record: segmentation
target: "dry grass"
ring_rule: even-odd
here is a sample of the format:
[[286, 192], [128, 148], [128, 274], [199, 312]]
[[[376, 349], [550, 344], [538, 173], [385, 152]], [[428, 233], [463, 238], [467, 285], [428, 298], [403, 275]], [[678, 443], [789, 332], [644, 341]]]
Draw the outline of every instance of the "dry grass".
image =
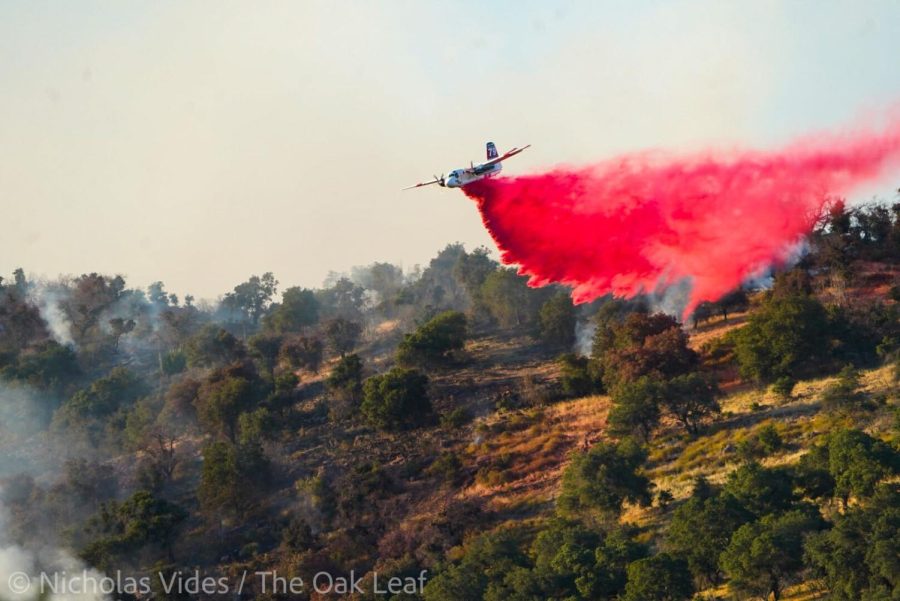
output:
[[572, 452], [585, 448], [601, 437], [605, 426], [609, 403], [608, 397], [593, 396], [560, 403], [544, 408], [494, 414], [480, 422], [475, 441], [467, 448], [467, 453], [478, 470], [475, 483], [460, 493], [466, 497], [480, 497], [486, 499], [494, 510], [519, 511], [524, 507], [533, 507], [550, 502], [557, 495], [560, 478]]

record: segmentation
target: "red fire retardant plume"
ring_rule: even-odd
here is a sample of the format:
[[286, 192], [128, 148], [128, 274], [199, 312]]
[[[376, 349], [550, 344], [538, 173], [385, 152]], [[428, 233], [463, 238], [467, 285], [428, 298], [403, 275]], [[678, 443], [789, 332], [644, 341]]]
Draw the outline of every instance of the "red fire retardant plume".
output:
[[622, 297], [661, 292], [686, 278], [692, 283], [684, 311], [686, 317], [702, 301], [714, 301], [768, 266], [782, 264], [813, 226], [828, 196], [846, 194], [900, 165], [900, 127], [895, 126], [886, 133], [811, 139], [776, 152], [737, 152], [679, 157], [647, 153], [625, 156], [582, 168], [559, 168], [542, 174], [481, 180], [463, 187], [466, 194], [476, 201], [484, 222], [498, 246], [504, 263], [520, 265], [519, 273], [528, 276], [531, 287], [554, 282], [572, 286], [574, 302], [588, 302], [610, 292]]

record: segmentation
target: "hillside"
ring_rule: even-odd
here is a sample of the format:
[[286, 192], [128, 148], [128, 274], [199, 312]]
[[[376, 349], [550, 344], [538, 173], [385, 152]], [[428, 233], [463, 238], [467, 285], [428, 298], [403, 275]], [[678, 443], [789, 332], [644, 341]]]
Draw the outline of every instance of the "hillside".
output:
[[[55, 547], [73, 564], [108, 574], [200, 573], [239, 581], [244, 573], [270, 572], [293, 577], [365, 575], [364, 593], [272, 593], [253, 580], [242, 598], [549, 599], [849, 598], [900, 591], [887, 568], [896, 550], [900, 463], [898, 258], [900, 217], [880, 242], [859, 228], [840, 233], [835, 214], [809, 237], [810, 252], [797, 266], [777, 272], [765, 288], [742, 289], [700, 307], [686, 324], [654, 309], [650, 299], [603, 299], [576, 308], [560, 288], [531, 289], [513, 269], [501, 267], [483, 250], [450, 245], [414, 276], [379, 262], [319, 289], [286, 288], [277, 303], [274, 275], [252, 276], [212, 306], [181, 302], [158, 283], [146, 291], [127, 288], [124, 278], [91, 274], [56, 282], [30, 281], [20, 270], [0, 290], [0, 374], [3, 378], [2, 505], [6, 514], [0, 548], [46, 569], [59, 568], [45, 550]], [[401, 578], [411, 589], [376, 595], [376, 579]], [[424, 590], [409, 583], [424, 570], [429, 575]], [[837, 551], [857, 559], [834, 564]]]

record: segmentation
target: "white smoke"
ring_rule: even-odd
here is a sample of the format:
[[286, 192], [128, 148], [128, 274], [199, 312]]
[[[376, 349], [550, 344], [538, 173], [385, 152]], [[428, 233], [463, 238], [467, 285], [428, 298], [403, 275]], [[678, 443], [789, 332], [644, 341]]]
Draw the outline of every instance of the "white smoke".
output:
[[39, 472], [45, 470], [55, 459], [41, 438], [41, 434], [46, 424], [47, 417], [44, 404], [40, 396], [28, 387], [9, 386], [0, 384], [0, 477], [23, 472]]
[[577, 354], [584, 356], [590, 356], [592, 351], [593, 339], [596, 329], [596, 324], [593, 319], [580, 319], [576, 322], [575, 333], [576, 338], [573, 351]]
[[[107, 597], [90, 589], [95, 587], [80, 585], [92, 581], [98, 582], [104, 577], [101, 573], [87, 568], [83, 563], [69, 554], [58, 549], [46, 548], [39, 551], [31, 551], [11, 542], [7, 533], [7, 527], [10, 517], [7, 508], [0, 501], [0, 601], [95, 601], [105, 600]], [[41, 574], [47, 574], [50, 581], [57, 587], [55, 592], [51, 587], [41, 585]], [[58, 576], [59, 580], [53, 581], [54, 575]], [[82, 588], [88, 589], [81, 593]]]
[[653, 293], [646, 296], [648, 302], [651, 308], [655, 312], [661, 312], [672, 316], [679, 320], [681, 319], [689, 300], [693, 285], [691, 277], [684, 277], [673, 284], [657, 290]]
[[37, 283], [28, 290], [28, 299], [39, 311], [52, 336], [59, 344], [67, 346], [74, 346], [74, 341], [71, 332], [71, 323], [62, 308], [62, 302], [67, 294], [66, 290], [58, 285], [43, 283]]

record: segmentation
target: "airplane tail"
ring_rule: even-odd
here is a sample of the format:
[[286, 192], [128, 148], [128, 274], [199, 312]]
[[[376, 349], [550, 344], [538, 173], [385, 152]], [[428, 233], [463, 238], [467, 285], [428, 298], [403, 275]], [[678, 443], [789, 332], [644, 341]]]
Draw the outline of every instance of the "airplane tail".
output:
[[486, 147], [487, 160], [491, 160], [497, 158], [499, 156], [495, 146], [493, 142], [487, 142]]

